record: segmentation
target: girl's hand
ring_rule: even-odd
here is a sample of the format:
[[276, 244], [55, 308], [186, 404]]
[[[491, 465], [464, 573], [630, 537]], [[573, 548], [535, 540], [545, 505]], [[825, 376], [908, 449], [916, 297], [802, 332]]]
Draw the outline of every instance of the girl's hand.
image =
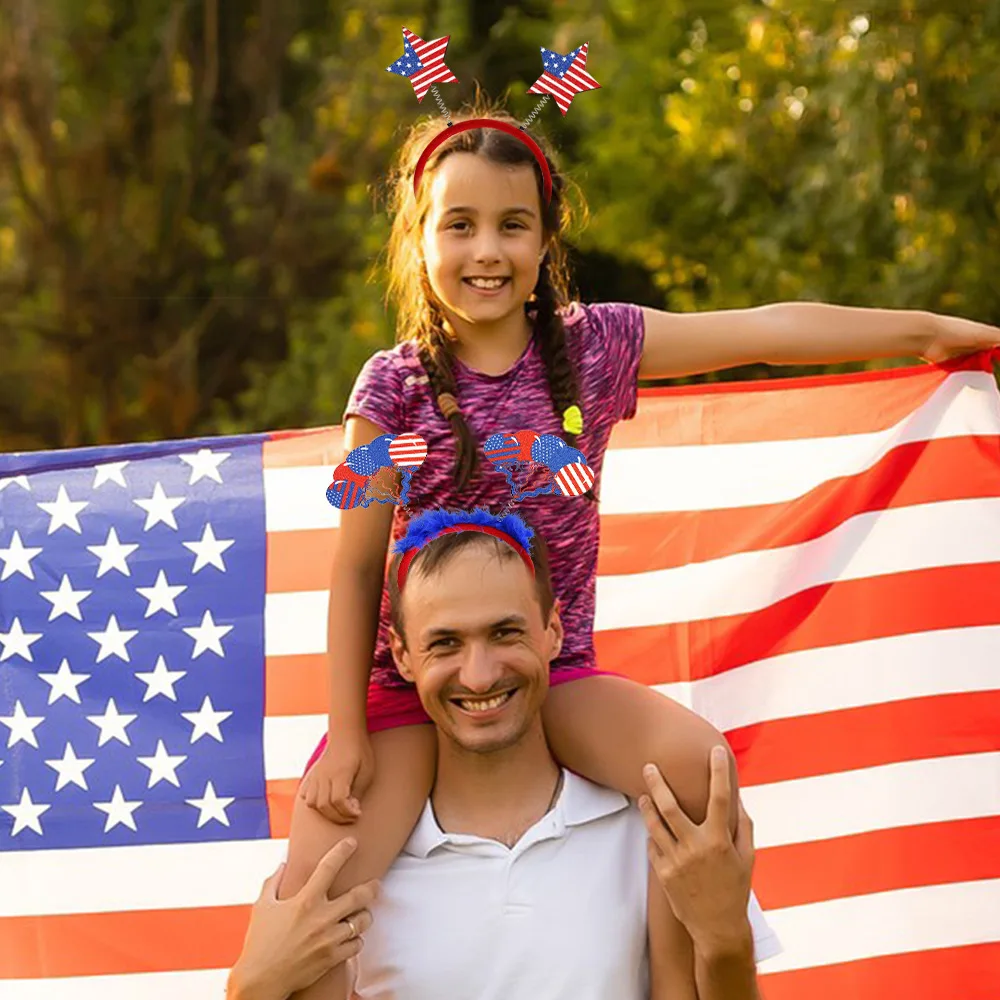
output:
[[940, 363], [951, 358], [1000, 346], [1000, 328], [986, 324], [962, 318], [935, 314], [930, 314], [931, 326], [926, 347], [922, 354], [923, 359], [932, 363]]
[[339, 824], [351, 824], [361, 816], [360, 800], [369, 787], [374, 776], [375, 765], [369, 737], [366, 732], [350, 732], [330, 736], [322, 754], [306, 775], [300, 787], [299, 796], [330, 821]]

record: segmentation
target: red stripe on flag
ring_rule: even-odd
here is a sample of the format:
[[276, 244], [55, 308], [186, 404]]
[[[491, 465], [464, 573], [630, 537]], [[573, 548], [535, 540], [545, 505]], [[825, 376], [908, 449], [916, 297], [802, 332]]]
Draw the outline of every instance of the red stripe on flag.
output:
[[939, 695], [765, 722], [729, 731], [725, 734], [738, 760], [741, 785], [751, 786], [901, 762], [1000, 750], [1000, 690]]
[[763, 908], [775, 909], [853, 896], [923, 886], [1000, 878], [1000, 817], [987, 817], [873, 831], [821, 841], [757, 849], [752, 884]]
[[767, 657], [808, 649], [930, 630], [1000, 624], [1000, 563], [945, 567], [829, 584], [809, 589], [757, 612], [699, 621], [596, 632], [595, 643], [600, 668], [624, 673], [648, 685], [700, 679]]
[[231, 967], [241, 951], [250, 911], [248, 905], [181, 909], [58, 915], [40, 917], [0, 918], [0, 996], [3, 979], [36, 979], [94, 975], [112, 975]]
[[326, 654], [318, 653], [267, 657], [265, 668], [265, 715], [270, 716], [287, 716], [317, 714], [325, 714], [329, 709], [328, 700], [327, 662]]
[[996, 1000], [1000, 989], [1000, 943], [977, 945], [888, 956], [761, 976], [762, 1000]]

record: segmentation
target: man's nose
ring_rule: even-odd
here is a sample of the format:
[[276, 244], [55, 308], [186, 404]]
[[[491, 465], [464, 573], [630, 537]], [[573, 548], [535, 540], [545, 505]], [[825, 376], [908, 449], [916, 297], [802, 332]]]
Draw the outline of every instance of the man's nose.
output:
[[460, 670], [459, 681], [467, 690], [476, 694], [481, 694], [490, 690], [502, 676], [502, 668], [495, 653], [486, 642], [474, 641], [467, 645]]

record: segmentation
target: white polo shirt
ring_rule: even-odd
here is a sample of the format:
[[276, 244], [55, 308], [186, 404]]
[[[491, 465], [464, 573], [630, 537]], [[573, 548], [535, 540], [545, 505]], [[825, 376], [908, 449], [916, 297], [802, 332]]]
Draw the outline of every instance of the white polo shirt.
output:
[[[648, 1000], [646, 827], [637, 808], [624, 796], [564, 770], [564, 783], [556, 805], [511, 848], [493, 840], [441, 831], [428, 801], [413, 834], [384, 879], [356, 971], [355, 993], [364, 1000], [506, 1000], [523, 997], [551, 1000]], [[764, 918], [755, 897], [751, 897], [749, 912], [758, 962], [779, 952], [782, 946]]]

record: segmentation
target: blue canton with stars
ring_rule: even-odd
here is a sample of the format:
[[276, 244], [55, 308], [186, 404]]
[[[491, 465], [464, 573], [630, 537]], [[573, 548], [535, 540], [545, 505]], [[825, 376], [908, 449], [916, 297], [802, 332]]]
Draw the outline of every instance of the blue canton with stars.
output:
[[424, 65], [417, 56], [412, 46], [404, 37], [404, 55], [387, 68], [388, 71], [408, 78], [413, 75], [416, 71], [424, 68]]
[[261, 434], [241, 437], [0, 456], [0, 851], [268, 838], [262, 731], [264, 708], [264, 613], [266, 541]]
[[542, 57], [544, 66], [547, 71], [556, 76], [562, 78], [568, 70], [584, 46], [581, 46], [567, 55], [562, 55], [551, 50], [541, 47]]

